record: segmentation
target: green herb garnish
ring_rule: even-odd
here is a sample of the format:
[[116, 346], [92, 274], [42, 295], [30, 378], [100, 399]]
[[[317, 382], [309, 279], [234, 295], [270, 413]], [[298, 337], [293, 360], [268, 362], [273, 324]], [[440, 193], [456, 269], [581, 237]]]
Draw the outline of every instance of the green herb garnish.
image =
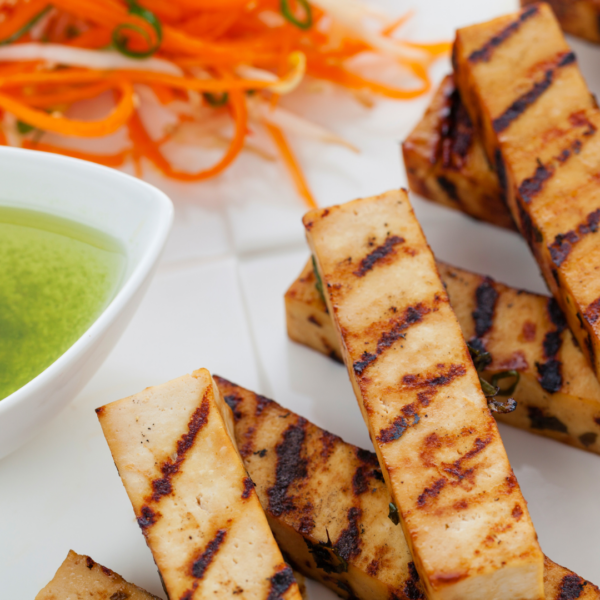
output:
[[327, 538], [327, 542], [319, 542], [315, 544], [305, 538], [305, 542], [311, 555], [313, 556], [317, 567], [323, 570], [327, 573], [340, 573], [348, 571], [348, 563], [345, 558], [341, 556], [338, 550], [332, 543], [327, 529], [326, 528]]
[[213, 107], [221, 107], [227, 104], [229, 97], [228, 91], [219, 95], [213, 94], [209, 92], [204, 92], [203, 96], [209, 105]]
[[[491, 385], [498, 387], [498, 395], [503, 396], [509, 396], [513, 394], [520, 380], [520, 373], [515, 370], [508, 370], [497, 373], [492, 376]], [[509, 387], [505, 388], [501, 388], [498, 384], [499, 380], [514, 378], [513, 383]]]
[[397, 506], [393, 503], [389, 502], [389, 512], [388, 517], [392, 522], [394, 525], [398, 525], [400, 521], [399, 512]]
[[[151, 37], [146, 30], [136, 25], [129, 23], [124, 23], [117, 26], [112, 33], [112, 40], [114, 45], [117, 50], [126, 56], [133, 58], [145, 58], [154, 54], [158, 49], [162, 41], [162, 28], [159, 19], [150, 11], [142, 7], [134, 0], [128, 0], [129, 14], [135, 15], [146, 21], [155, 30], [156, 40], [154, 43]], [[139, 34], [147, 41], [149, 48], [145, 51], [137, 51], [131, 50], [128, 46], [128, 39], [126, 33], [128, 30], [133, 31]]]
[[316, 281], [315, 286], [324, 304], [326, 304], [324, 293], [323, 283], [317, 267], [315, 258], [312, 256], [312, 260], [313, 270], [315, 275]]
[[34, 130], [36, 128], [35, 127], [23, 121], [19, 120], [17, 122], [17, 128], [18, 132], [22, 135], [24, 135]]
[[47, 6], [27, 23], [19, 30], [9, 37], [1, 41], [0, 40], [0, 45], [4, 45], [12, 43], [18, 40], [24, 35], [36, 24], [51, 10], [52, 6]]
[[[513, 412], [517, 406], [516, 401], [512, 398], [502, 401], [494, 398], [497, 396], [510, 396], [515, 390], [520, 378], [520, 374], [514, 370], [500, 372], [493, 375], [491, 383], [479, 375], [480, 384], [483, 392], [487, 399], [488, 406], [492, 412], [500, 413], [504, 414]], [[484, 350], [476, 348], [473, 344], [467, 342], [467, 346], [478, 374], [485, 370], [492, 360], [491, 354]], [[498, 384], [499, 381], [508, 378], [514, 378], [514, 382], [507, 388], [502, 389]]]
[[309, 29], [313, 25], [313, 20], [311, 6], [307, 0], [297, 0], [298, 4], [301, 6], [304, 13], [304, 19], [300, 20], [296, 17], [290, 5], [290, 0], [280, 0], [280, 9], [282, 14], [287, 21], [299, 28], [305, 30]]

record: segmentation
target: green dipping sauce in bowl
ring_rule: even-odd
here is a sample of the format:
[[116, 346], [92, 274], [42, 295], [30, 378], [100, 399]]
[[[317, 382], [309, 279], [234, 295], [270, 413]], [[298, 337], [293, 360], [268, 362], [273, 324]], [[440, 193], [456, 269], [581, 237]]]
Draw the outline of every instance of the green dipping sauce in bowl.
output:
[[0, 400], [7, 397], [33, 379], [53, 363], [83, 335], [113, 298], [118, 290], [126, 264], [126, 256], [118, 242], [106, 234], [82, 224], [45, 213], [0, 205]]

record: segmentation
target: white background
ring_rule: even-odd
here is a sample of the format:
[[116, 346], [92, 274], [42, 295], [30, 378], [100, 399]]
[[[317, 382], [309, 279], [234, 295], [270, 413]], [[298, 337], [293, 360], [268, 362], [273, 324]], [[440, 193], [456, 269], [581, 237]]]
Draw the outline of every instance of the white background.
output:
[[[93, 408], [202, 367], [272, 398], [349, 441], [369, 448], [370, 443], [343, 367], [287, 340], [282, 296], [308, 257], [300, 221], [304, 209], [282, 167], [246, 154], [224, 176], [200, 185], [166, 183], [148, 168], [146, 179], [164, 189], [175, 203], [176, 215], [173, 231], [156, 277], [142, 305], [113, 353], [75, 402], [49, 424], [38, 438], [0, 463], [0, 598], [31, 599], [51, 578], [70, 548], [87, 555], [159, 596], [164, 597], [150, 553], [143, 540], [94, 413]], [[529, 504], [543, 550], [549, 558], [600, 584], [600, 511], [600, 458], [518, 430], [500, 427], [513, 466]], [[410, 102], [382, 102], [369, 111], [351, 98], [331, 93], [301, 95], [288, 105], [335, 130], [362, 149], [360, 154], [314, 142], [293, 142], [320, 204], [325, 206], [407, 185], [398, 147], [424, 110], [430, 96]], [[494, 276], [510, 284], [536, 291], [546, 291], [537, 269], [520, 237], [412, 198], [433, 250], [441, 260]], [[418, 11], [407, 32], [416, 40], [452, 39], [455, 28], [517, 9], [512, 0], [415, 0], [386, 3], [391, 13], [398, 14], [413, 6]], [[593, 91], [600, 92], [600, 49], [570, 39]], [[318, 584], [310, 583], [310, 597], [314, 600], [336, 597]], [[436, 82], [451, 68], [445, 59], [434, 68]]]

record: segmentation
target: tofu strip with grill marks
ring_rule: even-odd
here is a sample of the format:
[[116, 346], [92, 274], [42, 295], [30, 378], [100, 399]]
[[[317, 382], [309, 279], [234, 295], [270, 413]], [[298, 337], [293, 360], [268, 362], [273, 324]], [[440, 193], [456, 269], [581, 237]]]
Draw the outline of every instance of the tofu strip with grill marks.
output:
[[433, 257], [404, 190], [307, 213], [304, 220], [308, 241], [315, 259], [350, 378], [415, 561], [430, 600], [470, 600], [484, 596], [490, 600], [535, 600], [543, 598], [543, 558], [527, 508], [481, 388], [458, 323], [451, 309]]
[[[561, 27], [565, 32], [595, 43], [600, 43], [600, 6], [597, 0], [548, 0], [548, 3], [552, 8], [560, 23]], [[532, 0], [521, 0], [521, 5], [525, 6], [537, 3]]]
[[598, 233], [600, 222], [600, 135], [600, 112], [585, 83], [572, 53], [550, 8], [545, 3], [528, 7], [520, 13], [506, 16], [492, 21], [458, 30], [454, 49], [455, 79], [466, 107], [479, 130], [488, 157], [496, 166], [501, 186], [514, 219], [533, 252], [549, 287], [566, 316], [570, 328], [598, 376], [600, 363], [600, 237]]
[[[344, 598], [356, 600], [425, 600], [425, 594], [401, 528], [393, 524], [388, 517], [391, 499], [375, 454], [347, 443], [274, 402], [219, 377], [214, 377], [225, 400], [233, 409], [235, 420], [235, 433], [242, 456], [281, 549], [292, 564], [307, 576], [319, 581]], [[544, 564], [544, 589], [547, 600], [600, 600], [600, 589], [545, 557]], [[298, 429], [302, 430], [302, 445], [291, 452], [297, 452], [296, 462], [302, 465], [301, 473], [287, 482], [285, 493], [285, 511], [270, 510], [272, 491], [280, 479], [278, 473], [287, 453], [289, 432]]]
[[34, 600], [79, 600], [85, 598], [94, 598], [98, 600], [160, 600], [159, 598], [128, 582], [111, 570], [95, 562], [88, 556], [83, 556], [70, 551], [67, 557], [57, 571], [53, 579], [38, 594]]
[[240, 600], [300, 600], [301, 596], [291, 568], [287, 566], [274, 539], [250, 478], [247, 474], [234, 441], [233, 416], [207, 370], [201, 369], [195, 372], [99, 408], [97, 412], [105, 437], [147, 543], [151, 550], [170, 600], [198, 600], [208, 598], [236, 598]]
[[[483, 377], [489, 381], [496, 375], [511, 369], [521, 374], [516, 389], [509, 394], [517, 401], [517, 409], [510, 413], [494, 413], [495, 418], [503, 423], [589, 451], [600, 454], [600, 385], [585, 357], [577, 345], [554, 298], [509, 287], [487, 277], [439, 262], [437, 266], [466, 340], [489, 353], [492, 361], [485, 369]], [[286, 318], [288, 334], [291, 339], [341, 362], [342, 358], [334, 326], [318, 290], [311, 259], [285, 294]], [[481, 314], [486, 312], [485, 298], [493, 300], [488, 329], [482, 323]], [[507, 389], [514, 380], [508, 378], [501, 384]]]
[[439, 86], [423, 116], [402, 144], [403, 159], [410, 189], [424, 198], [462, 212], [476, 219], [515, 231], [514, 221], [504, 201], [497, 175], [488, 160], [479, 136], [461, 100], [452, 75], [448, 75]]

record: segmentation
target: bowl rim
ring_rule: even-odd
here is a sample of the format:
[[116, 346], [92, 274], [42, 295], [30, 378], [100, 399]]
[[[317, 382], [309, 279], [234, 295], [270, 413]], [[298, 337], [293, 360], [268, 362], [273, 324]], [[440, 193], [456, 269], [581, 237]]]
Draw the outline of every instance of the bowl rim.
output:
[[[157, 225], [148, 246], [141, 256], [136, 266], [122, 284], [114, 297], [94, 321], [71, 346], [50, 365], [30, 381], [0, 401], [0, 416], [35, 393], [36, 389], [41, 389], [64, 370], [82, 354], [89, 350], [117, 317], [133, 296], [156, 264], [163, 250], [173, 222], [174, 212], [173, 204], [166, 194], [154, 186], [137, 178], [112, 168], [76, 158], [40, 151], [9, 147], [0, 147], [0, 154], [12, 154], [21, 155], [25, 161], [33, 158], [37, 161], [52, 163], [57, 170], [72, 169], [94, 171], [96, 175], [112, 178], [111, 185], [118, 186], [124, 183], [135, 186], [153, 196], [156, 203], [155, 213], [157, 217]], [[73, 216], [72, 220], [77, 222], [77, 218]], [[49, 209], [49, 214], [55, 214]]]

